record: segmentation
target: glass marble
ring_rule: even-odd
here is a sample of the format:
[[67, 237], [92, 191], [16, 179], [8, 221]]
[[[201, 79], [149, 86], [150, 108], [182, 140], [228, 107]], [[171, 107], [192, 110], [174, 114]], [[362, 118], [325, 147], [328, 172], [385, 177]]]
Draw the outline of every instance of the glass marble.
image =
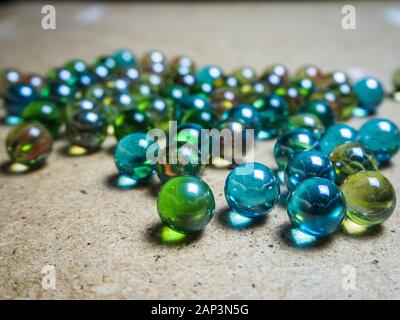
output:
[[53, 103], [50, 101], [42, 100], [41, 100], [28, 104], [22, 113], [22, 117], [24, 121], [31, 122], [38, 122], [48, 129], [54, 139], [57, 137], [61, 126], [63, 122], [63, 115], [55, 103]]
[[277, 136], [280, 130], [286, 125], [289, 115], [289, 111], [288, 106], [285, 100], [281, 97], [277, 95], [273, 94], [272, 95], [268, 95], [258, 99], [253, 102], [253, 106], [257, 109], [260, 117], [260, 129], [258, 133], [257, 138], [261, 140], [268, 139]]
[[340, 185], [347, 177], [360, 171], [369, 170], [377, 171], [378, 167], [378, 163], [373, 153], [362, 144], [358, 142], [350, 142], [352, 143], [347, 143], [337, 146], [332, 152], [329, 157], [335, 168], [335, 177], [336, 183]]
[[151, 176], [155, 169], [155, 165], [146, 156], [149, 149], [157, 146], [152, 138], [143, 133], [132, 133], [119, 140], [115, 149], [114, 160], [119, 172], [122, 176], [126, 176], [136, 181], [143, 181]]
[[276, 142], [274, 148], [274, 157], [280, 171], [284, 170], [288, 162], [299, 152], [316, 148], [318, 144], [317, 138], [310, 132], [304, 129], [295, 130], [289, 131], [279, 137]]
[[153, 128], [153, 122], [151, 118], [149, 113], [145, 111], [132, 109], [134, 110], [127, 110], [119, 113], [115, 119], [114, 124], [114, 134], [118, 140], [127, 135], [136, 132], [141, 132], [146, 133]]
[[237, 84], [240, 86], [245, 84], [249, 84], [253, 83], [257, 80], [257, 76], [256, 72], [253, 68], [248, 66], [244, 66], [237, 69], [232, 72], [232, 76], [236, 78], [237, 80]]
[[305, 77], [315, 81], [318, 81], [323, 75], [322, 71], [317, 66], [313, 65], [303, 65], [305, 66], [301, 66], [295, 73], [295, 78]]
[[145, 72], [149, 72], [158, 74], [162, 74], [166, 72], [166, 59], [163, 53], [157, 50], [152, 50], [145, 52], [145, 53], [142, 58], [141, 65], [142, 70]]
[[239, 89], [239, 95], [238, 99], [241, 103], [246, 104], [253, 104], [254, 106], [254, 101], [258, 99], [260, 99], [270, 94], [270, 91], [267, 86], [263, 82], [259, 81], [256, 81], [250, 84], [243, 84]]
[[[250, 133], [246, 130], [246, 126], [241, 122], [231, 119], [220, 122], [217, 128], [219, 132], [218, 140], [217, 141], [213, 135], [212, 140], [212, 166], [219, 168], [224, 168], [231, 167], [244, 162], [244, 158], [248, 150], [252, 147], [254, 138], [250, 136]], [[214, 149], [219, 144], [219, 150]]]
[[113, 71], [104, 64], [98, 62], [91, 66], [90, 70], [96, 77], [99, 81], [105, 81], [111, 78], [112, 76]]
[[213, 87], [210, 85], [205, 83], [201, 84], [197, 83], [196, 79], [194, 74], [190, 73], [183, 75], [178, 74], [174, 76], [173, 80], [174, 84], [175, 84], [179, 85], [188, 89], [191, 89], [195, 91], [198, 90], [199, 92], [208, 93], [212, 91]]
[[384, 98], [385, 92], [382, 83], [378, 79], [371, 77], [366, 77], [354, 84], [354, 92], [357, 98], [360, 108], [365, 110], [367, 115], [372, 114], [376, 111], [376, 108], [380, 105]]
[[175, 231], [183, 233], [192, 233], [202, 231], [211, 220], [215, 214], [215, 200], [211, 189], [204, 181], [197, 177], [191, 176], [179, 176], [171, 179], [163, 185], [158, 195], [157, 204], [157, 208], [161, 221]]
[[73, 100], [77, 92], [77, 88], [74, 86], [69, 85], [65, 83], [53, 83], [49, 84], [44, 88], [42, 92], [42, 96], [47, 99], [51, 100], [56, 103], [57, 103], [60, 108], [64, 108], [66, 104]]
[[45, 79], [41, 76], [37, 74], [33, 73], [27, 73], [22, 75], [19, 83], [22, 84], [26, 84], [30, 85], [34, 88], [39, 92], [45, 87]]
[[72, 114], [71, 118], [67, 119], [66, 126], [66, 132], [68, 140], [70, 141], [72, 145], [78, 146], [91, 151], [97, 150], [101, 145], [104, 141], [107, 135], [107, 123], [105, 115], [103, 113], [92, 110], [88, 110], [78, 109]]
[[380, 165], [384, 165], [398, 152], [400, 145], [400, 132], [398, 127], [393, 122], [388, 119], [382, 118], [374, 118], [364, 123], [359, 130], [358, 141], [364, 144], [367, 148], [373, 152]]
[[200, 150], [194, 145], [188, 143], [174, 146], [169, 146], [163, 149], [161, 156], [162, 161], [157, 163], [156, 168], [158, 176], [162, 183], [164, 183], [170, 179], [177, 176], [191, 175], [192, 176], [201, 176], [204, 171], [204, 166], [201, 162], [201, 157]]
[[343, 193], [346, 200], [347, 206], [346, 217], [357, 224], [364, 227], [370, 227], [384, 222], [391, 216], [394, 211], [396, 204], [396, 194], [394, 188], [388, 179], [380, 173], [375, 171], [363, 171], [352, 175], [347, 178], [341, 187]]
[[219, 121], [217, 116], [213, 110], [209, 109], [204, 109], [206, 110], [191, 110], [186, 112], [182, 117], [180, 121], [180, 124], [188, 124], [192, 123], [200, 125], [204, 128], [207, 129], [211, 129], [216, 127]]
[[140, 70], [136, 67], [129, 67], [125, 68], [117, 70], [117, 76], [123, 78], [127, 79], [131, 84], [136, 83], [140, 80], [141, 74]]
[[259, 113], [257, 109], [251, 105], [238, 105], [233, 108], [228, 110], [222, 115], [221, 120], [235, 120], [242, 123], [249, 129], [254, 129], [254, 134], [257, 135], [260, 129], [261, 125], [261, 121]]
[[37, 100], [41, 97], [40, 96], [36, 89], [32, 86], [28, 84], [12, 84], [6, 91], [4, 94], [4, 102], [8, 117], [9, 116], [20, 116], [23, 111], [28, 104]]
[[137, 60], [134, 54], [131, 50], [127, 49], [118, 49], [112, 56], [116, 63], [118, 69], [119, 68], [123, 68], [123, 69], [136, 66], [137, 62]]
[[301, 108], [301, 113], [307, 113], [312, 114], [316, 116], [322, 121], [323, 125], [327, 128], [333, 124], [335, 120], [335, 116], [329, 105], [324, 101], [320, 100], [311, 100], [311, 101], [307, 103], [304, 107]]
[[315, 177], [319, 177], [327, 179], [334, 182], [335, 178], [335, 170], [332, 163], [327, 155], [319, 151], [315, 150], [309, 150], [298, 153], [287, 165], [285, 169], [285, 182], [289, 190], [295, 189], [301, 182], [309, 178]]
[[266, 84], [271, 90], [274, 90], [287, 84], [289, 79], [289, 73], [288, 68], [281, 64], [275, 64], [266, 68], [262, 74], [260, 78], [260, 80]]
[[336, 114], [336, 117], [340, 120], [345, 120], [350, 119], [358, 105], [358, 102], [355, 94], [354, 93], [353, 86], [349, 83], [342, 83], [337, 85], [330, 87], [333, 93], [337, 95], [340, 102], [340, 108]]
[[278, 201], [280, 193], [280, 184], [279, 180], [273, 171], [265, 165], [260, 163], [246, 163], [236, 167], [230, 172], [225, 183], [225, 197], [229, 207], [237, 213], [246, 217], [253, 218], [265, 215], [271, 211]]
[[178, 74], [181, 75], [194, 74], [197, 68], [195, 62], [190, 58], [184, 55], [180, 55], [172, 59], [169, 65], [169, 71], [172, 75], [173, 76]]
[[341, 119], [342, 115], [343, 109], [342, 103], [340, 102], [340, 98], [338, 93], [334, 90], [328, 89], [330, 90], [318, 91], [314, 92], [309, 98], [310, 101], [315, 100], [321, 100], [327, 102], [334, 114], [337, 119]]
[[114, 57], [110, 55], [102, 55], [95, 59], [94, 66], [103, 66], [107, 68], [108, 70], [108, 76], [113, 76], [118, 68], [117, 63]]
[[189, 95], [189, 91], [188, 88], [175, 84], [171, 84], [173, 85], [169, 85], [162, 88], [161, 95], [167, 98], [174, 100], [175, 102], [179, 102], [182, 101], [185, 96]]
[[67, 121], [73, 117], [75, 113], [79, 110], [88, 111], [100, 112], [100, 108], [98, 104], [94, 101], [89, 99], [79, 99], [81, 100], [76, 100], [72, 101], [66, 106], [65, 111], [65, 117], [66, 121]]
[[196, 73], [196, 81], [200, 83], [204, 83], [208, 84], [212, 86], [217, 86], [217, 87], [224, 82], [224, 75], [223, 71], [220, 67], [213, 65], [209, 65], [211, 66], [206, 66], [199, 69]]
[[129, 91], [134, 97], [137, 103], [150, 99], [153, 95], [158, 93], [154, 91], [149, 83], [144, 83], [140, 80], [139, 82], [132, 85]]
[[201, 131], [203, 127], [197, 124], [190, 123], [190, 124], [177, 125], [176, 132], [173, 136], [174, 141], [178, 143], [187, 143], [196, 144], [199, 148], [200, 151], [201, 143]]
[[111, 97], [112, 93], [110, 89], [104, 88], [106, 87], [102, 84], [98, 83], [91, 85], [85, 89], [82, 98], [92, 100], [100, 103], [104, 101], [107, 97]]
[[327, 179], [319, 177], [314, 177], [303, 181], [289, 194], [287, 201], [287, 210], [289, 218], [293, 226], [305, 233], [313, 236], [320, 237], [327, 236], [335, 232], [340, 226], [345, 215], [346, 203], [343, 195], [339, 188], [331, 181]]
[[116, 77], [113, 77], [113, 78], [104, 82], [104, 84], [105, 88], [115, 93], [126, 93], [128, 92], [130, 83], [128, 79]]
[[299, 114], [293, 115], [289, 117], [285, 127], [287, 131], [288, 130], [305, 129], [312, 133], [318, 139], [320, 138], [325, 130], [325, 126], [319, 118], [313, 114], [309, 113], [301, 113]]
[[77, 75], [67, 69], [63, 67], [57, 67], [59, 68], [54, 68], [47, 73], [47, 81], [50, 83], [62, 83], [67, 84], [73, 86], [76, 84], [77, 80]]
[[88, 66], [86, 62], [80, 59], [71, 59], [64, 64], [64, 68], [70, 72], [74, 74], [80, 74], [85, 72], [88, 70]]
[[291, 84], [298, 88], [300, 95], [301, 95], [307, 100], [316, 90], [315, 84], [314, 83], [311, 79], [307, 78], [298, 78], [291, 81]]
[[38, 123], [32, 123], [26, 122], [12, 128], [9, 132], [6, 138], [6, 149], [11, 160], [14, 163], [22, 164], [31, 168], [43, 164], [51, 152], [53, 144], [53, 140], [51, 135], [45, 127]]
[[186, 95], [186, 96], [182, 98], [178, 104], [177, 104], [175, 112], [175, 116], [177, 120], [180, 120], [185, 113], [191, 110], [198, 110], [211, 109], [211, 104], [209, 103], [208, 102], [206, 98], [200, 95]]
[[140, 110], [143, 110], [148, 113], [152, 120], [154, 128], [158, 128], [167, 132], [169, 128], [169, 122], [173, 120], [173, 116], [174, 110], [173, 105], [173, 101], [169, 99], [155, 96], [151, 99], [143, 103], [138, 106]]
[[357, 138], [357, 130], [346, 124], [336, 124], [329, 127], [324, 133], [319, 143], [319, 147], [321, 151], [328, 155], [339, 145], [349, 142], [354, 142]]
[[97, 80], [95, 75], [89, 71], [87, 71], [82, 73], [77, 76], [77, 81], [76, 86], [79, 88], [86, 87], [96, 83]]
[[5, 68], [7, 69], [2, 69], [0, 73], [0, 94], [2, 94], [8, 89], [10, 85], [15, 84], [19, 82], [21, 78], [21, 74], [18, 70], [11, 68]]
[[216, 90], [211, 94], [210, 98], [210, 102], [212, 106], [216, 112], [219, 118], [220, 117], [221, 117], [224, 112], [230, 109], [239, 104], [240, 100], [239, 98], [239, 94], [238, 90], [234, 88], [223, 87]]
[[305, 97], [301, 95], [300, 90], [296, 85], [290, 84], [290, 85], [279, 87], [273, 92], [285, 99], [288, 105], [289, 109], [289, 115], [293, 115], [298, 113], [301, 107], [305, 105], [306, 99]]
[[99, 103], [100, 110], [105, 114], [108, 124], [113, 125], [117, 117], [120, 113], [128, 110], [132, 110], [138, 108], [134, 101], [134, 97], [130, 93], [124, 92], [113, 92], [109, 96], [105, 97], [101, 103]]

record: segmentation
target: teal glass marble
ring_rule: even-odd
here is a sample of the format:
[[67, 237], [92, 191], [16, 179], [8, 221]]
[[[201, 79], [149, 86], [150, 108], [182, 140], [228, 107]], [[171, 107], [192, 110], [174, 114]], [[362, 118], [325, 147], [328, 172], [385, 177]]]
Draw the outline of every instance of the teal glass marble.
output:
[[[114, 160], [120, 174], [136, 181], [139, 182], [143, 181], [151, 176], [155, 169], [155, 164], [146, 156], [150, 148], [154, 148], [158, 146], [153, 139], [144, 133], [133, 133], [126, 136], [119, 140], [115, 149]], [[154, 151], [154, 155], [157, 155], [156, 150], [150, 149], [150, 151]]]
[[116, 63], [117, 68], [123, 68], [123, 69], [136, 66], [137, 62], [136, 58], [134, 54], [131, 50], [127, 49], [118, 49], [112, 56]]
[[302, 107], [300, 111], [301, 113], [305, 113], [312, 114], [318, 117], [324, 125], [327, 128], [333, 124], [335, 120], [335, 116], [329, 105], [325, 101], [319, 100], [311, 100], [311, 101], [307, 103], [304, 107]]
[[378, 170], [378, 163], [372, 151], [365, 147], [362, 143], [356, 142], [350, 142], [352, 143], [347, 143], [337, 146], [332, 152], [329, 157], [335, 168], [335, 180], [338, 185], [342, 184], [345, 179], [349, 176], [361, 171], [367, 170], [374, 171]]
[[[355, 94], [359, 104], [359, 108], [365, 110], [365, 115], [371, 114], [375, 113], [377, 107], [380, 105], [384, 98], [385, 92], [382, 83], [378, 79], [371, 77], [366, 77], [355, 83], [353, 87]], [[356, 112], [355, 115], [359, 115]]]
[[7, 112], [7, 116], [15, 116], [20, 117], [22, 112], [29, 103], [36, 101], [40, 98], [40, 96], [36, 89], [32, 86], [28, 84], [12, 84], [6, 91], [4, 94], [4, 100], [5, 108]]
[[279, 137], [276, 142], [274, 148], [274, 157], [276, 162], [278, 166], [278, 170], [283, 171], [290, 160], [299, 152], [316, 148], [318, 144], [318, 140], [312, 133], [304, 129], [300, 129], [296, 130], [289, 131]]
[[273, 94], [272, 95], [268, 95], [261, 98], [257, 99], [253, 102], [253, 106], [257, 109], [260, 117], [260, 129], [258, 133], [257, 138], [261, 140], [268, 139], [277, 136], [279, 132], [284, 126], [287, 122], [289, 115], [289, 111], [288, 106], [285, 100], [281, 97], [277, 95]]
[[46, 127], [53, 137], [53, 138], [57, 138], [61, 126], [63, 122], [63, 115], [55, 103], [53, 103], [50, 101], [42, 100], [41, 100], [28, 104], [22, 113], [22, 120], [30, 122], [37, 122], [41, 123], [45, 127]]
[[105, 64], [97, 62], [92, 66], [90, 70], [96, 77], [98, 81], [106, 81], [106, 80], [111, 78], [112, 76], [113, 71], [108, 67]]
[[328, 155], [339, 145], [349, 142], [354, 142], [357, 138], [357, 132], [354, 128], [349, 125], [345, 124], [336, 124], [329, 127], [324, 133], [319, 143], [319, 147], [321, 151]]
[[358, 141], [364, 144], [367, 148], [373, 152], [376, 158], [381, 166], [386, 164], [398, 151], [400, 146], [400, 132], [398, 127], [393, 122], [388, 119], [382, 118], [376, 118], [366, 121], [359, 130]]
[[319, 151], [315, 150], [309, 150], [298, 153], [287, 165], [285, 169], [285, 182], [289, 190], [293, 190], [303, 181], [309, 178], [315, 177], [319, 177], [327, 179], [334, 182], [335, 180], [335, 170], [332, 163], [327, 155]]
[[171, 179], [163, 185], [158, 195], [157, 202], [157, 208], [161, 221], [174, 230], [181, 233], [188, 233], [201, 232], [211, 220], [215, 214], [215, 199], [211, 189], [204, 181], [197, 177], [191, 176], [179, 176]]
[[161, 157], [162, 161], [159, 161], [156, 166], [157, 174], [162, 183], [164, 183], [170, 179], [177, 176], [191, 175], [192, 176], [201, 176], [204, 171], [204, 166], [201, 162], [201, 154], [196, 145], [186, 143], [174, 146], [168, 146], [162, 150]]
[[53, 144], [53, 140], [47, 129], [39, 123], [32, 123], [26, 122], [12, 128], [8, 133], [6, 139], [6, 150], [12, 162], [24, 165], [30, 168], [36, 167], [42, 165], [46, 160], [51, 152]]
[[182, 117], [180, 121], [180, 124], [188, 124], [192, 123], [197, 124], [201, 126], [206, 129], [210, 129], [215, 128], [218, 124], [219, 121], [217, 116], [213, 110], [209, 109], [206, 109], [202, 110], [191, 110], [186, 112]]
[[331, 181], [324, 178], [314, 177], [303, 181], [289, 194], [287, 201], [287, 210], [289, 218], [293, 226], [298, 229], [307, 234], [318, 237], [328, 236], [336, 231], [340, 226], [345, 215], [346, 203], [343, 195], [339, 188]]
[[87, 87], [91, 85], [96, 83], [97, 80], [95, 75], [92, 73], [88, 71], [78, 74], [77, 79], [76, 85], [78, 88]]
[[234, 120], [242, 123], [249, 129], [254, 129], [254, 134], [257, 135], [260, 129], [261, 125], [261, 121], [259, 113], [257, 109], [251, 105], [238, 105], [228, 110], [222, 115], [221, 120]]
[[219, 83], [223, 83], [224, 74], [222, 69], [220, 67], [213, 65], [209, 66], [206, 66], [199, 69], [196, 73], [196, 81], [200, 83], [205, 83], [214, 86], [214, 85], [218, 86]]
[[357, 224], [368, 228], [382, 223], [388, 219], [393, 213], [396, 206], [396, 195], [394, 187], [387, 178], [380, 173], [375, 171], [363, 171], [352, 175], [346, 179], [341, 188], [347, 203], [346, 217]]
[[93, 110], [88, 110], [78, 109], [72, 114], [71, 118], [67, 119], [66, 126], [67, 130], [66, 131], [68, 140], [70, 141], [72, 145], [78, 146], [83, 148], [89, 151], [94, 151], [98, 149], [104, 141], [107, 135], [107, 122], [105, 116], [100, 112], [96, 112]]
[[115, 73], [117, 69], [118, 68], [117, 63], [114, 57], [110, 55], [102, 55], [95, 59], [94, 66], [104, 66], [108, 69], [109, 73], [110, 76], [115, 74]]
[[132, 109], [134, 110], [127, 110], [119, 113], [115, 119], [114, 124], [114, 132], [115, 136], [118, 140], [129, 134], [137, 132], [141, 132], [146, 133], [153, 128], [153, 122], [151, 118], [149, 113], [145, 111]]
[[165, 97], [173, 100], [176, 102], [181, 102], [183, 98], [189, 94], [189, 90], [181, 85], [173, 84], [172, 85], [164, 86], [161, 91], [161, 95]]
[[211, 109], [211, 104], [209, 103], [208, 102], [206, 98], [200, 95], [186, 95], [186, 96], [182, 98], [178, 104], [176, 105], [175, 112], [175, 117], [177, 120], [181, 119], [183, 115], [187, 112], [191, 110], [198, 110]]
[[237, 213], [244, 216], [251, 218], [262, 216], [270, 212], [274, 207], [279, 199], [280, 191], [280, 183], [278, 178], [272, 170], [264, 164], [258, 163], [246, 163], [238, 166], [229, 173], [225, 183], [225, 197], [229, 207]]
[[313, 114], [309, 113], [302, 113], [294, 115], [289, 117], [287, 122], [285, 126], [285, 131], [289, 130], [304, 129], [310, 131], [318, 139], [320, 138], [325, 130], [325, 126], [319, 118]]

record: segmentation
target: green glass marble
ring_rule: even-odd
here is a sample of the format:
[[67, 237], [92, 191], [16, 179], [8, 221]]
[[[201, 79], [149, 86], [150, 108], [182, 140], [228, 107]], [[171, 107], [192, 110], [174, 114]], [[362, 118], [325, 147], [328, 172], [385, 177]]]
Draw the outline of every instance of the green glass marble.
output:
[[171, 179], [163, 185], [158, 195], [157, 204], [158, 213], [163, 223], [175, 231], [183, 233], [191, 233], [201, 231], [211, 220], [215, 213], [215, 201], [214, 196], [210, 188], [204, 181], [197, 177], [191, 176], [179, 176]]
[[72, 118], [77, 111], [81, 110], [85, 111], [89, 111], [100, 112], [100, 110], [99, 106], [95, 101], [88, 99], [81, 99], [79, 100], [75, 100], [68, 103], [65, 109], [65, 117], [66, 121], [67, 121]]
[[343, 83], [330, 87], [333, 93], [337, 95], [340, 102], [340, 107], [337, 111], [336, 116], [339, 120], [346, 120], [352, 117], [355, 109], [357, 108], [358, 104], [357, 98], [354, 92], [351, 84], [347, 83]]
[[298, 78], [291, 81], [291, 84], [298, 88], [300, 95], [304, 97], [307, 101], [313, 92], [314, 93], [316, 91], [316, 87], [314, 83], [311, 79], [307, 78]]
[[112, 93], [110, 89], [106, 89], [104, 85], [100, 83], [96, 83], [86, 88], [82, 94], [82, 98], [83, 98], [95, 101], [99, 103], [103, 102], [107, 97], [111, 97]]
[[149, 99], [155, 94], [157, 94], [158, 93], [154, 91], [149, 83], [144, 83], [140, 80], [139, 82], [132, 85], [129, 91], [129, 93], [133, 96], [136, 103], [139, 103]]
[[283, 171], [289, 161], [293, 159], [294, 156], [302, 151], [309, 150], [316, 148], [318, 144], [317, 138], [310, 132], [304, 129], [298, 129], [289, 131], [279, 137], [276, 142], [274, 148], [274, 154], [275, 160], [278, 166], [278, 171]]
[[378, 163], [373, 153], [362, 144], [357, 142], [350, 143], [345, 143], [336, 147], [332, 152], [329, 157], [332, 163], [335, 168], [335, 182], [338, 184], [342, 184], [347, 177], [352, 175], [360, 171], [368, 170], [374, 171], [378, 170]]
[[346, 216], [355, 223], [364, 227], [370, 227], [384, 222], [391, 216], [394, 211], [396, 204], [396, 194], [393, 186], [387, 178], [380, 173], [375, 171], [362, 171], [349, 176], [342, 185], [341, 189], [346, 200], [347, 206]]
[[118, 66], [116, 61], [114, 57], [109, 55], [102, 55], [95, 60], [94, 64], [95, 68], [97, 66], [104, 66], [108, 71], [108, 77], [109, 77], [113, 76], [116, 72], [118, 68]]
[[59, 67], [53, 69], [49, 71], [46, 77], [48, 82], [57, 84], [60, 83], [66, 84], [72, 86], [76, 85], [77, 79], [77, 75], [67, 69], [63, 67]]
[[324, 101], [320, 100], [310, 100], [305, 106], [301, 108], [300, 112], [305, 113], [312, 114], [318, 117], [326, 128], [327, 128], [333, 124], [335, 120], [335, 116], [329, 105], [329, 104]]
[[319, 139], [322, 135], [325, 129], [325, 127], [321, 120], [316, 116], [314, 114], [308, 113], [301, 113], [299, 114], [290, 116], [287, 123], [286, 124], [286, 131], [291, 130], [301, 129], [305, 129], [315, 135], [315, 137]]
[[19, 82], [21, 78], [21, 74], [18, 70], [11, 68], [5, 68], [7, 69], [2, 69], [0, 73], [0, 94], [2, 94], [8, 89], [10, 85], [15, 84]]
[[174, 146], [170, 146], [162, 150], [161, 157], [162, 161], [157, 163], [156, 170], [157, 170], [157, 174], [162, 183], [164, 183], [170, 179], [177, 176], [184, 176], [188, 175], [195, 176], [201, 176], [204, 171], [204, 166], [201, 162], [201, 154], [196, 145], [186, 143]]
[[80, 59], [71, 59], [64, 64], [64, 68], [70, 72], [74, 74], [81, 74], [88, 70], [88, 66], [86, 62]]
[[251, 67], [245, 66], [237, 69], [233, 71], [232, 76], [233, 76], [237, 79], [239, 87], [245, 84], [250, 84], [256, 81], [257, 80], [257, 76], [256, 71]]
[[241, 103], [248, 104], [254, 104], [254, 101], [261, 98], [265, 97], [265, 96], [270, 94], [270, 90], [268, 88], [264, 83], [260, 81], [257, 81], [250, 84], [245, 84], [241, 86], [240, 85], [239, 92], [239, 98], [238, 98]]
[[173, 140], [177, 142], [178, 143], [187, 143], [196, 144], [198, 147], [200, 151], [201, 149], [201, 130], [203, 129], [201, 125], [191, 123], [189, 124], [184, 124], [178, 125], [176, 129], [176, 133], [173, 136]]
[[148, 113], [152, 120], [154, 128], [158, 128], [164, 131], [168, 131], [169, 127], [169, 122], [173, 120], [174, 108], [172, 99], [163, 98], [159, 97], [153, 97], [153, 98], [140, 104], [139, 104], [138, 108]]
[[115, 77], [111, 79], [104, 82], [104, 85], [106, 89], [108, 89], [114, 93], [126, 93], [128, 92], [130, 83], [128, 79], [117, 77]]
[[312, 80], [318, 81], [323, 75], [322, 71], [317, 66], [313, 65], [303, 65], [305, 66], [301, 66], [295, 73], [295, 78], [306, 77]]
[[168, 85], [162, 88], [161, 91], [161, 95], [165, 97], [173, 100], [176, 102], [181, 102], [183, 98], [189, 94], [189, 92], [188, 88], [175, 84], [171, 84], [173, 85]]
[[88, 110], [78, 109], [73, 113], [71, 117], [67, 119], [66, 126], [67, 130], [66, 131], [67, 137], [71, 144], [75, 146], [78, 146], [90, 151], [94, 151], [98, 149], [104, 141], [107, 135], [107, 122], [104, 114], [100, 112], [96, 112], [95, 110]]
[[140, 110], [127, 110], [120, 113], [118, 115], [115, 119], [114, 124], [114, 134], [118, 140], [127, 135], [133, 133], [137, 132], [141, 132], [146, 133], [153, 128], [153, 122], [148, 112]]
[[49, 101], [43, 100], [38, 100], [40, 101], [33, 102], [27, 105], [22, 114], [23, 120], [29, 122], [37, 122], [41, 123], [45, 127], [46, 127], [53, 137], [53, 139], [57, 137], [61, 126], [63, 122], [63, 114], [59, 109], [56, 104]]
[[183, 115], [181, 119], [180, 124], [188, 124], [192, 123], [197, 124], [201, 126], [206, 129], [211, 129], [216, 127], [219, 121], [217, 116], [215, 112], [213, 110], [209, 109], [206, 109], [202, 110], [192, 110], [188, 111]]
[[157, 50], [146, 51], [142, 58], [141, 65], [142, 70], [145, 72], [149, 72], [158, 74], [162, 74], [166, 72], [166, 59], [163, 53]]
[[69, 102], [73, 100], [78, 91], [76, 87], [74, 86], [69, 85], [65, 83], [52, 83], [50, 84], [49, 84], [43, 89], [42, 93], [42, 97], [46, 99], [50, 100], [56, 103], [59, 107], [63, 109]]
[[115, 92], [105, 98], [102, 103], [99, 104], [100, 110], [104, 113], [109, 124], [113, 124], [120, 113], [127, 110], [132, 110], [137, 108], [133, 95], [126, 93]]
[[12, 128], [9, 132], [6, 138], [6, 149], [11, 160], [14, 163], [22, 164], [31, 168], [43, 164], [51, 152], [53, 144], [53, 140], [51, 135], [45, 127], [38, 123], [32, 123], [26, 122]]

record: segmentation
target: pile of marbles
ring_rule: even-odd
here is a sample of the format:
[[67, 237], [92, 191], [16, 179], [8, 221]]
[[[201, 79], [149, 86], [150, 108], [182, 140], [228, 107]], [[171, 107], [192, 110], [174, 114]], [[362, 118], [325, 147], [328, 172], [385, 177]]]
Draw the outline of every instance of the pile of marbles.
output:
[[[324, 73], [317, 66], [307, 65], [299, 68], [292, 76], [284, 65], [274, 64], [258, 75], [252, 67], [241, 67], [228, 74], [215, 65], [198, 68], [192, 59], [181, 55], [168, 62], [163, 53], [155, 50], [146, 52], [140, 62], [131, 50], [123, 49], [97, 59], [91, 65], [79, 59], [67, 61], [63, 66], [52, 69], [44, 77], [34, 74], [22, 74], [13, 69], [4, 69], [0, 76], [0, 93], [6, 114], [5, 123], [13, 126], [6, 139], [6, 148], [12, 162], [33, 170], [44, 164], [52, 149], [53, 140], [65, 137], [78, 154], [97, 152], [108, 135], [114, 135], [117, 141], [114, 154], [114, 160], [120, 174], [121, 187], [142, 185], [156, 172], [162, 185], [157, 201], [157, 207], [161, 220], [172, 229], [181, 233], [199, 232], [209, 223], [215, 213], [215, 200], [211, 189], [201, 178], [205, 165], [198, 160], [205, 154], [203, 149], [189, 147], [200, 144], [201, 129], [227, 129], [236, 134], [242, 134], [246, 144], [248, 128], [254, 130], [257, 141], [277, 138], [274, 150], [278, 173], [261, 163], [235, 163], [223, 155], [209, 160], [213, 167], [232, 169], [225, 182], [225, 196], [229, 207], [239, 215], [253, 219], [266, 215], [277, 205], [283, 183], [287, 188], [286, 204], [290, 222], [303, 232], [317, 237], [330, 235], [338, 229], [345, 217], [362, 226], [369, 227], [382, 223], [393, 213], [396, 203], [395, 191], [389, 180], [379, 173], [379, 168], [387, 165], [400, 146], [400, 132], [396, 125], [388, 119], [374, 118], [365, 122], [359, 131], [342, 122], [353, 116], [365, 116], [374, 114], [386, 95], [381, 82], [373, 77], [366, 77], [353, 84], [346, 73], [339, 71]], [[150, 129], [157, 128], [167, 132], [171, 121], [176, 121], [178, 125], [173, 138], [175, 144], [173, 148], [159, 148], [158, 142], [147, 135]], [[151, 148], [157, 149], [166, 157], [172, 154], [178, 160], [173, 163], [153, 163], [146, 157]]]

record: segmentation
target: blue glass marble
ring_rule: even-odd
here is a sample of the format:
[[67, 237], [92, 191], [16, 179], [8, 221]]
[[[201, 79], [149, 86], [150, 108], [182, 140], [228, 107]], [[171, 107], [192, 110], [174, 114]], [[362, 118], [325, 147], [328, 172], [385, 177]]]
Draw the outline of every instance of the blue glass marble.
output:
[[381, 118], [375, 118], [368, 121], [363, 124], [359, 131], [358, 140], [364, 144], [367, 148], [373, 152], [380, 165], [384, 165], [386, 163], [392, 158], [394, 154], [398, 152], [400, 145], [400, 132], [398, 127], [391, 121], [387, 119]]
[[317, 177], [325, 178], [333, 182], [335, 178], [335, 170], [332, 163], [327, 155], [319, 151], [315, 150], [309, 150], [298, 153], [288, 164], [285, 169], [285, 182], [289, 190], [293, 190], [297, 185], [308, 178]]
[[289, 114], [289, 109], [287, 103], [284, 98], [280, 96], [275, 94], [271, 94], [255, 100], [253, 103], [253, 105], [258, 111], [260, 118], [260, 129], [257, 136], [259, 140], [269, 139], [278, 135], [279, 132], [286, 122], [287, 122]]
[[137, 62], [137, 60], [133, 52], [128, 49], [119, 49], [114, 53], [113, 57], [117, 65], [117, 67], [122, 68], [127, 68], [136, 66]]
[[230, 208], [240, 215], [252, 218], [262, 216], [270, 212], [277, 203], [280, 193], [280, 184], [279, 180], [272, 170], [265, 165], [260, 163], [246, 163], [238, 166], [230, 172], [225, 183], [225, 197]]
[[242, 123], [249, 129], [254, 129], [256, 136], [260, 128], [261, 122], [259, 114], [257, 109], [251, 105], [238, 105], [233, 108], [228, 110], [224, 112], [221, 118], [223, 120], [235, 120]]
[[284, 170], [288, 162], [299, 152], [316, 148], [318, 144], [316, 137], [310, 132], [304, 129], [298, 129], [289, 131], [279, 137], [276, 142], [274, 148], [274, 157], [280, 171]]
[[144, 133], [132, 133], [120, 139], [115, 149], [114, 160], [120, 174], [136, 181], [141, 181], [147, 179], [155, 170], [155, 164], [152, 163], [151, 159], [147, 159], [146, 155], [148, 151], [154, 151], [153, 155], [157, 155], [156, 150], [149, 150], [150, 147], [154, 148], [158, 147], [154, 140], [153, 140]]
[[363, 115], [361, 111], [361, 114], [359, 109], [365, 110], [365, 115], [374, 113], [383, 100], [385, 94], [382, 83], [378, 79], [371, 77], [366, 77], [354, 84], [354, 92], [356, 96], [359, 106], [358, 110], [354, 111], [354, 115]]
[[38, 100], [40, 97], [37, 91], [34, 87], [28, 84], [11, 84], [4, 94], [4, 102], [8, 117], [9, 116], [20, 116], [26, 106], [31, 102]]
[[346, 124], [336, 124], [329, 127], [324, 133], [319, 143], [319, 149], [323, 152], [328, 155], [339, 145], [349, 142], [354, 142], [357, 138], [357, 130]]
[[332, 181], [319, 177], [315, 177], [303, 181], [289, 194], [287, 202], [287, 210], [290, 220], [294, 227], [299, 229], [303, 232], [310, 235], [320, 237], [329, 235], [336, 231], [340, 226], [345, 214], [346, 206], [343, 194], [340, 190]]
[[217, 66], [212, 65], [210, 66], [206, 66], [202, 68], [199, 69], [196, 74], [196, 81], [201, 84], [208, 84], [213, 86], [214, 85], [219, 81], [223, 81], [223, 72], [221, 68]]

